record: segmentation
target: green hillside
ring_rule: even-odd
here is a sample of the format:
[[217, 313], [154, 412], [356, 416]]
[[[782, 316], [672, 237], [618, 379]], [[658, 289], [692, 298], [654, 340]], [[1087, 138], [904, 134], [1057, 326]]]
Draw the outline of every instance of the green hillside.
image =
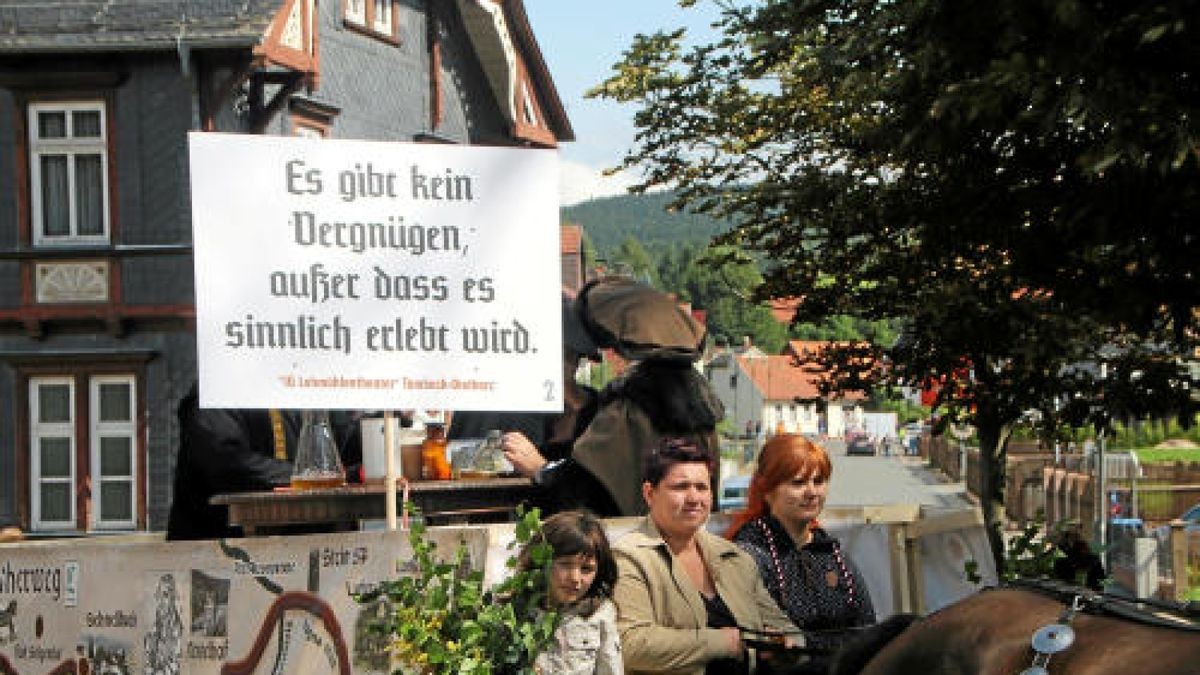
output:
[[581, 225], [599, 257], [610, 257], [627, 237], [633, 237], [648, 251], [657, 256], [684, 244], [707, 245], [714, 235], [727, 229], [727, 224], [705, 216], [665, 211], [671, 196], [666, 193], [640, 195], [625, 195], [598, 199], [563, 208], [560, 215], [563, 222]]
[[895, 339], [897, 329], [886, 321], [871, 322], [844, 316], [833, 316], [818, 324], [805, 324], [789, 327], [778, 323], [765, 304], [750, 304], [745, 299], [760, 281], [759, 263], [751, 262], [731, 266], [718, 273], [698, 260], [702, 249], [710, 243], [712, 237], [728, 228], [727, 223], [703, 216], [665, 211], [671, 195], [659, 193], [644, 195], [625, 195], [594, 200], [561, 209], [561, 221], [582, 226], [594, 255], [610, 264], [619, 263], [633, 276], [681, 298], [706, 311], [709, 334], [735, 343], [748, 336], [768, 353], [778, 353], [787, 339], [854, 340], [864, 339], [890, 345]]

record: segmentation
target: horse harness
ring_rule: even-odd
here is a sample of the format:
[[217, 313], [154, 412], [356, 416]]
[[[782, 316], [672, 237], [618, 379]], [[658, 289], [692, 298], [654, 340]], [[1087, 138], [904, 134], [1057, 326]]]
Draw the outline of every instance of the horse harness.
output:
[[[1069, 585], [1042, 579], [1015, 579], [1005, 585], [1041, 593], [1067, 605], [1057, 620], [1036, 630], [1030, 640], [1034, 654], [1031, 665], [1019, 675], [1048, 675], [1048, 664], [1052, 656], [1069, 648], [1075, 642], [1075, 631], [1070, 625], [1078, 613], [1107, 614], [1148, 625], [1195, 632], [1200, 632], [1200, 625], [1195, 622], [1196, 617], [1194, 604], [1183, 606], [1170, 603], [1146, 600], [1135, 601], [1109, 596]], [[1147, 608], [1168, 612], [1150, 612]]]
[[1030, 667], [1022, 671], [1020, 675], [1048, 675], [1047, 667], [1050, 659], [1053, 655], [1070, 647], [1074, 642], [1075, 634], [1070, 624], [1078, 612], [1084, 608], [1085, 604], [1084, 595], [1076, 594], [1056, 621], [1040, 628], [1034, 632], [1031, 642], [1034, 652], [1034, 656]]

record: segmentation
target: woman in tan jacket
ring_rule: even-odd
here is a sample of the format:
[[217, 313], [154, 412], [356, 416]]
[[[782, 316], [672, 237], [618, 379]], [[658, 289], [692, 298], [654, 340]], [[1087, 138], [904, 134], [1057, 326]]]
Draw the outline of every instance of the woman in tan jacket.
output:
[[733, 544], [703, 529], [712, 505], [711, 478], [712, 453], [690, 441], [670, 437], [663, 440], [648, 458], [642, 492], [650, 513], [635, 530], [621, 539], [615, 549], [619, 575], [614, 590], [626, 672], [701, 675], [743, 672], [738, 661], [743, 654], [742, 630], [798, 633], [765, 589], [754, 560]]

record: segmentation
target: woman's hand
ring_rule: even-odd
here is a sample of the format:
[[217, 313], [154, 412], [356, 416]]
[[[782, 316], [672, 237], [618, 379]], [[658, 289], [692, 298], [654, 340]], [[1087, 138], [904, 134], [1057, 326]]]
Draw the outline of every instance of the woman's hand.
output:
[[794, 650], [802, 649], [807, 646], [807, 641], [805, 637], [802, 633], [795, 633], [797, 634], [785, 635], [783, 638], [783, 644], [785, 649]]
[[772, 650], [800, 650], [807, 646], [807, 640], [803, 633], [796, 632], [788, 634], [776, 629], [768, 628], [760, 632], [755, 632], [755, 641], [767, 645], [765, 657], [769, 656]]
[[505, 456], [517, 472], [526, 477], [532, 477], [540, 468], [546, 464], [546, 460], [534, 444], [523, 434], [519, 432], [508, 432], [501, 437], [501, 446]]

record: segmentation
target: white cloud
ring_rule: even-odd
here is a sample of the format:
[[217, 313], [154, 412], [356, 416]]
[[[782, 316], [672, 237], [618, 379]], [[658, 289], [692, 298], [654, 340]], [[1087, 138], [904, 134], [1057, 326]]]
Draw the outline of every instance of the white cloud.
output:
[[568, 206], [596, 198], [625, 194], [627, 187], [634, 184], [635, 180], [626, 171], [610, 176], [603, 175], [602, 170], [579, 162], [565, 160], [560, 157], [560, 181], [559, 192], [561, 206]]

